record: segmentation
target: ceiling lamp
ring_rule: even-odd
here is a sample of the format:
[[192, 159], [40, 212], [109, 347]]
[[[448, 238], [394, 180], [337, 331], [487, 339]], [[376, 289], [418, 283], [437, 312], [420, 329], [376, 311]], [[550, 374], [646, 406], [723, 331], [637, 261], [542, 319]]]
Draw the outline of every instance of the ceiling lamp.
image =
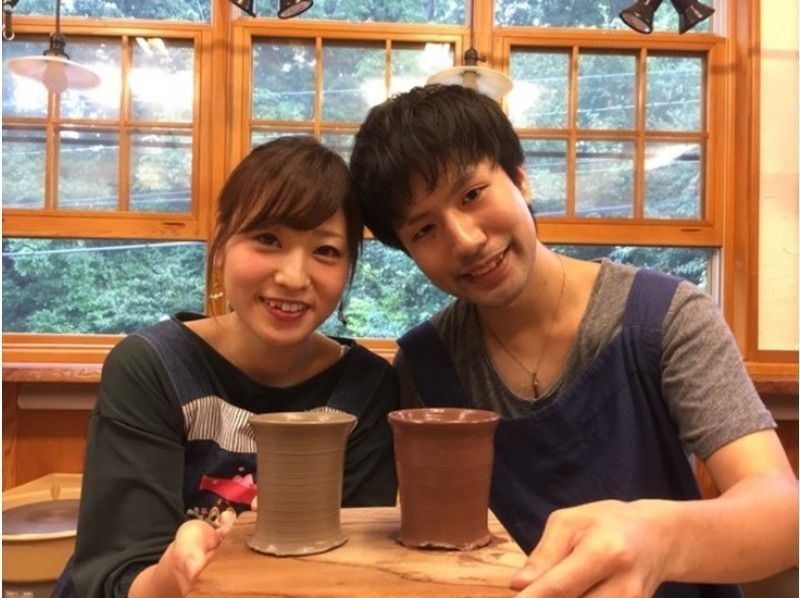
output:
[[[287, 19], [297, 16], [310, 8], [313, 4], [313, 0], [280, 0], [277, 16], [282, 19]], [[254, 10], [254, 0], [229, 0], [236, 6], [251, 16], [255, 17], [257, 16]]]
[[278, 14], [279, 18], [286, 19], [294, 17], [308, 10], [313, 4], [313, 0], [280, 0], [280, 6]]
[[[653, 17], [663, 0], [638, 0], [636, 2], [619, 13], [620, 19], [631, 28], [639, 33], [650, 34], [653, 29]], [[679, 33], [683, 34], [691, 29], [696, 25], [709, 17], [714, 13], [714, 9], [703, 4], [696, 0], [671, 0], [673, 7], [679, 15]]]
[[473, 89], [498, 101], [513, 88], [513, 81], [504, 73], [485, 67], [478, 66], [478, 62], [486, 59], [473, 47], [474, 31], [474, 0], [470, 0], [470, 46], [464, 53], [462, 65], [446, 69], [430, 76], [426, 84], [451, 84], [460, 85]]
[[707, 6], [695, 0], [671, 0], [673, 6], [679, 15], [679, 33], [683, 34], [691, 29], [696, 25], [709, 17], [715, 12], [713, 8]]
[[60, 0], [56, 0], [55, 31], [49, 38], [49, 48], [40, 56], [28, 56], [9, 59], [6, 65], [12, 73], [39, 81], [52, 93], [60, 93], [68, 89], [76, 89], [81, 90], [97, 87], [101, 81], [100, 76], [93, 70], [70, 60], [69, 55], [65, 52], [66, 40], [60, 31]]

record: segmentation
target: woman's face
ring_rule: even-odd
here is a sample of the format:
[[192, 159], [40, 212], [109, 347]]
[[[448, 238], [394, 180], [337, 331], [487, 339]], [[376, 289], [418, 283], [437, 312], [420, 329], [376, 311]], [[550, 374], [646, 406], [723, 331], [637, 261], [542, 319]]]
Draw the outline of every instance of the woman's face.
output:
[[345, 215], [340, 209], [330, 218], [314, 229], [303, 231], [280, 225], [270, 225], [248, 233], [235, 235], [225, 244], [222, 261], [223, 283], [227, 300], [241, 325], [264, 343], [287, 346], [302, 342], [329, 316], [338, 304], [347, 282], [349, 271], [349, 263]]

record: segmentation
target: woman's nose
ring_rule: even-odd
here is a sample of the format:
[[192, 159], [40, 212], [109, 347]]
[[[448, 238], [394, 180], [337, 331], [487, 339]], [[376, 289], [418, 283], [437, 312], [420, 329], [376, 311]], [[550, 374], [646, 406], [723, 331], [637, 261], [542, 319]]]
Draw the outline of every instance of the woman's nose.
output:
[[285, 258], [279, 265], [274, 275], [276, 284], [291, 289], [304, 289], [310, 286], [310, 280], [305, 265], [305, 261], [301, 255], [289, 254]]

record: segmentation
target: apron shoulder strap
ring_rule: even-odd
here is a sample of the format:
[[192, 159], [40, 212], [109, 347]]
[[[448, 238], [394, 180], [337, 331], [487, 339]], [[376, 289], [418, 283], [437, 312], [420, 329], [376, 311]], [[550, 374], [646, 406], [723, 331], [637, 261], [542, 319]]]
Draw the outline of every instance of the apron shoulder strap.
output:
[[624, 319], [624, 326], [641, 326], [660, 330], [665, 316], [668, 310], [677, 287], [681, 280], [677, 277], [648, 269], [639, 269], [636, 274], [627, 300]]

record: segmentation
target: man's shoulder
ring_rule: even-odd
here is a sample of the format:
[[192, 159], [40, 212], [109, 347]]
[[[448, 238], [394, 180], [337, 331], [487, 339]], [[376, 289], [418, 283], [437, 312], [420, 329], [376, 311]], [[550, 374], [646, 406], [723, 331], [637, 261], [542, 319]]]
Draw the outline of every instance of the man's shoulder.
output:
[[456, 299], [431, 317], [429, 322], [441, 335], [447, 331], [454, 329], [458, 329], [474, 312], [474, 306], [470, 303], [461, 299]]

